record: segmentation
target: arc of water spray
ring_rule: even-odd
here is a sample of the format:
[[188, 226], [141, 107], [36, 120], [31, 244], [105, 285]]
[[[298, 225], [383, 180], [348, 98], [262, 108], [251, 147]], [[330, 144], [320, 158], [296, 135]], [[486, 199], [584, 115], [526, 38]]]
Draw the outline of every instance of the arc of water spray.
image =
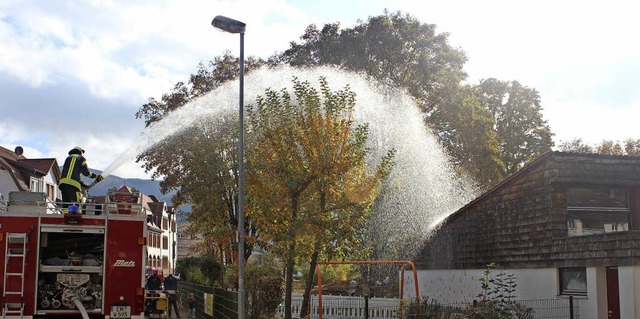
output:
[[[200, 118], [211, 116], [218, 116], [225, 112], [232, 112], [238, 103], [237, 86], [233, 81], [224, 84], [214, 91], [201, 98], [195, 100], [172, 112], [160, 121], [153, 123], [143, 131], [137, 141], [122, 153], [103, 171], [102, 176], [106, 177], [119, 167], [125, 163], [135, 160], [136, 156], [140, 155], [158, 143], [179, 132], [190, 127]], [[212, 100], [217, 102], [212, 103]]]
[[[293, 77], [309, 82], [319, 90], [319, 78], [324, 76], [333, 90], [343, 89], [347, 84], [356, 95], [355, 119], [369, 125], [369, 146], [372, 151], [368, 163], [374, 166], [389, 149], [396, 149], [395, 165], [383, 190], [384, 197], [376, 206], [372, 220], [379, 236], [387, 243], [404, 246], [413, 245], [407, 252], [407, 258], [418, 250], [420, 245], [436, 223], [475, 197], [476, 192], [471, 183], [454, 174], [448, 157], [423, 122], [421, 114], [412, 98], [406, 93], [389, 89], [370, 80], [363, 76], [334, 68], [324, 67], [301, 69], [289, 67], [265, 68], [251, 72], [245, 78], [245, 101], [251, 103], [268, 88], [278, 91], [284, 88], [291, 90]], [[205, 117], [218, 117], [227, 112], [234, 112], [238, 104], [237, 81], [229, 82], [174, 111], [142, 132], [138, 141], [123, 153], [104, 171], [103, 176], [107, 176], [115, 169], [170, 136], [191, 126], [198, 119]]]

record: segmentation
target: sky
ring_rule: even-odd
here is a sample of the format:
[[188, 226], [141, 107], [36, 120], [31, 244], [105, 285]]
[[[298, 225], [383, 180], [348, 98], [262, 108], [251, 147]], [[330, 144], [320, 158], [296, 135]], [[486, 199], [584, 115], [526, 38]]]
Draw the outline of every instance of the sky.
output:
[[[383, 15], [384, 11], [409, 13], [424, 23], [437, 25], [436, 33], [448, 33], [449, 44], [465, 52], [468, 60], [464, 68], [469, 77], [466, 82], [473, 84], [488, 78], [518, 82], [540, 93], [544, 118], [550, 125], [556, 144], [578, 138], [591, 145], [607, 140], [640, 139], [640, 52], [638, 6], [634, 1], [460, 0], [236, 0], [29, 0], [2, 0], [0, 4], [0, 146], [13, 150], [18, 145], [23, 147], [26, 158], [56, 158], [62, 164], [69, 149], [77, 145], [84, 147], [89, 167], [104, 170], [133, 145], [144, 129], [143, 119], [135, 119], [135, 113], [150, 98], [159, 99], [181, 81], [186, 82], [201, 62], [205, 63], [227, 50], [237, 56], [239, 52], [239, 36], [215, 30], [210, 24], [214, 16], [223, 15], [246, 23], [245, 55], [265, 58], [288, 49], [290, 41], [298, 41], [307, 26], [339, 22], [342, 28], [348, 28], [372, 16]], [[150, 178], [139, 165], [131, 159], [112, 173], [124, 178]]]

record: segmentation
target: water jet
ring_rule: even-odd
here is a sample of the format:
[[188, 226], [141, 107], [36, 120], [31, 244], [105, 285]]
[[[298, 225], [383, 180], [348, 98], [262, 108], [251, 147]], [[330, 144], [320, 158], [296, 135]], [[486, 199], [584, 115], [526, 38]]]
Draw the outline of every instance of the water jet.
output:
[[[424, 124], [423, 117], [412, 98], [406, 92], [377, 83], [365, 76], [331, 67], [299, 68], [285, 66], [276, 68], [264, 68], [253, 71], [245, 76], [245, 103], [250, 104], [267, 89], [280, 90], [286, 88], [290, 90], [294, 76], [319, 88], [318, 79], [324, 76], [333, 90], [339, 90], [348, 85], [356, 95], [356, 119], [360, 122], [369, 124], [370, 164], [374, 165], [390, 149], [396, 149], [395, 165], [374, 208], [374, 213], [367, 226], [370, 231], [367, 239], [379, 249], [375, 258], [392, 257], [398, 259], [409, 259], [415, 256], [428, 234], [438, 222], [474, 198], [477, 193], [472, 182], [455, 174], [448, 157], [434, 136]], [[114, 169], [168, 137], [194, 124], [198, 119], [206, 117], [218, 117], [235, 112], [238, 104], [237, 81], [232, 81], [224, 84], [218, 88], [172, 112], [143, 131], [138, 141], [116, 159], [104, 172], [104, 176], [110, 174]]]

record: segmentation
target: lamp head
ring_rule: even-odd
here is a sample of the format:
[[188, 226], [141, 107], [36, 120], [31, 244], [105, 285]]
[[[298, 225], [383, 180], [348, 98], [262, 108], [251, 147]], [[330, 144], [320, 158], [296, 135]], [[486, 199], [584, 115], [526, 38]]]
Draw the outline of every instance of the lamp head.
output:
[[220, 30], [231, 33], [237, 33], [244, 34], [246, 28], [246, 24], [242, 22], [223, 16], [219, 15], [212, 20], [212, 26]]

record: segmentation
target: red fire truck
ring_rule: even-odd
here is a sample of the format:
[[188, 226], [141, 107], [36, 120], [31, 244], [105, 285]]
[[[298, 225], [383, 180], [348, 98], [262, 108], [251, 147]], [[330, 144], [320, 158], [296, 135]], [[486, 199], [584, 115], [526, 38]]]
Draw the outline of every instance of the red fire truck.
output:
[[[1, 309], [3, 318], [144, 318], [144, 285], [146, 257], [147, 217], [143, 210], [139, 196], [127, 196], [127, 203], [113, 193], [113, 188], [102, 203], [87, 203], [69, 208], [69, 214], [62, 214], [62, 208], [47, 199], [44, 193], [24, 192], [10, 192], [8, 201], [0, 203], [0, 254], [4, 262], [0, 267], [0, 288], [2, 292]], [[80, 213], [72, 214], [77, 208]]]

